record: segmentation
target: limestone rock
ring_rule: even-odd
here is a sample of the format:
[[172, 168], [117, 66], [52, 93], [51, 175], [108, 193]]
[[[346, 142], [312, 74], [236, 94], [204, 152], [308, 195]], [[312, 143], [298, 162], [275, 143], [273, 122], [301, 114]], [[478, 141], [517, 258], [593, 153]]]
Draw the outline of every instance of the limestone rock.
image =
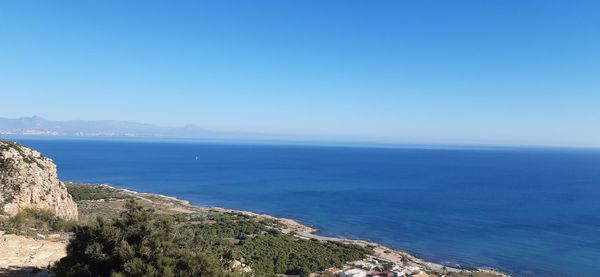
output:
[[77, 220], [78, 213], [76, 204], [68, 193], [65, 185], [58, 178], [55, 164], [49, 158], [42, 156], [39, 152], [18, 144], [10, 142], [0, 141], [0, 209], [10, 215], [15, 215], [21, 210], [27, 208], [50, 211], [60, 218], [67, 220]]
[[18, 268], [26, 269], [27, 268], [44, 268], [55, 263], [66, 256], [66, 242], [37, 239], [11, 234], [5, 234], [0, 230], [0, 276], [33, 276], [35, 274], [18, 275], [11, 272], [6, 272], [3, 274], [3, 269]]

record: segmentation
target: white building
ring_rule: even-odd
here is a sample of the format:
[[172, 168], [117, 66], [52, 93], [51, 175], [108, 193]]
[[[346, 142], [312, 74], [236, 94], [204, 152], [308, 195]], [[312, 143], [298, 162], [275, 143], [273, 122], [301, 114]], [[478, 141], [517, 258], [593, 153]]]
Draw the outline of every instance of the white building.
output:
[[340, 274], [340, 277], [366, 277], [367, 271], [355, 268], [354, 269], [350, 269], [345, 271]]
[[405, 267], [397, 265], [393, 267], [391, 271], [397, 277], [409, 276], [415, 273], [417, 273], [421, 271], [421, 268], [413, 266], [409, 266]]

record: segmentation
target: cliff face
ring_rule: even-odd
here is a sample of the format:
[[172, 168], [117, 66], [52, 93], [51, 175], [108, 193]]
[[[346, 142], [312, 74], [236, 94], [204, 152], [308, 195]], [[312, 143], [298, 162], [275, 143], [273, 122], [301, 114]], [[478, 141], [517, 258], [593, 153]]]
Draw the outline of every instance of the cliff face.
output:
[[58, 217], [67, 220], [77, 220], [78, 215], [77, 206], [68, 193], [65, 185], [58, 180], [55, 164], [49, 159], [43, 156], [38, 152], [15, 143], [0, 141], [0, 208], [6, 213], [10, 215], [15, 215], [20, 210], [28, 208], [51, 211]]

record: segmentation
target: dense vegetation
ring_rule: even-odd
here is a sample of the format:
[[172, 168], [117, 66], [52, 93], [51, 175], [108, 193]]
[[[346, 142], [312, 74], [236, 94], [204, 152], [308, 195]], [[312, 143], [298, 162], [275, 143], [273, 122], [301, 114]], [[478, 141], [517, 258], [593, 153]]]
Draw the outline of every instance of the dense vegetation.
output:
[[57, 276], [162, 276], [239, 276], [244, 274], [233, 272], [232, 265], [243, 263], [248, 264], [253, 270], [254, 276], [273, 276], [280, 274], [307, 276], [309, 272], [313, 272], [333, 266], [339, 266], [348, 261], [363, 258], [370, 251], [362, 247], [330, 242], [303, 240], [279, 233], [277, 220], [259, 220], [247, 215], [235, 213], [223, 214], [223, 213], [164, 215], [159, 215], [136, 204], [130, 200], [125, 211], [113, 220], [98, 219], [96, 223], [76, 228], [74, 237], [68, 247], [68, 255], [57, 264]]
[[351, 246], [334, 242], [328, 242], [324, 243], [311, 240], [300, 240], [287, 236], [281, 236], [267, 235], [265, 236], [259, 236], [245, 241], [242, 245], [242, 252], [249, 257], [249, 263], [253, 265], [256, 272], [261, 273], [270, 273], [274, 272], [292, 275], [308, 276], [309, 273], [323, 270], [332, 266], [340, 267], [346, 262], [361, 259], [368, 253], [365, 249], [357, 246]]
[[117, 192], [113, 189], [103, 186], [95, 186], [80, 184], [75, 184], [71, 183], [66, 186], [69, 193], [73, 198], [74, 201], [89, 200], [112, 199], [121, 199], [130, 198], [130, 197], [121, 193]]
[[333, 242], [322, 242], [311, 240], [298, 239], [287, 235], [280, 234], [277, 228], [279, 224], [275, 221], [264, 221], [259, 222], [247, 215], [232, 213], [206, 216], [201, 224], [194, 224], [193, 228], [197, 237], [202, 238], [198, 243], [207, 250], [220, 253], [224, 256], [241, 260], [249, 264], [258, 276], [269, 276], [277, 273], [281, 274], [307, 276], [311, 272], [320, 271], [333, 266], [341, 267], [345, 262], [361, 259], [371, 251], [363, 247]]
[[67, 256], [56, 265], [56, 276], [228, 276], [216, 257], [201, 251], [194, 251], [194, 237], [190, 230], [177, 225], [171, 217], [158, 215], [149, 210], [144, 209], [132, 201], [127, 204], [127, 209], [118, 218], [108, 221], [99, 218], [95, 224], [88, 226], [78, 227], [73, 238], [67, 248]]

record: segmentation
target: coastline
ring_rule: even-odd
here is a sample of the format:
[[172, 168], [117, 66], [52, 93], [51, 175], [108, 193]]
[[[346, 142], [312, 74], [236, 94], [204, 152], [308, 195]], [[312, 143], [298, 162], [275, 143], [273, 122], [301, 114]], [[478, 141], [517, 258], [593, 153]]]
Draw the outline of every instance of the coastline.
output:
[[478, 272], [503, 277], [511, 277], [511, 275], [495, 268], [478, 267], [474, 268], [453, 267], [433, 262], [417, 257], [406, 251], [395, 249], [382, 244], [365, 240], [325, 236], [316, 234], [319, 230], [289, 218], [277, 217], [267, 214], [263, 214], [250, 211], [231, 209], [222, 207], [208, 206], [193, 204], [189, 201], [162, 194], [141, 192], [118, 187], [110, 184], [97, 184], [100, 186], [115, 190], [132, 196], [139, 200], [155, 204], [164, 205], [171, 211], [179, 213], [213, 212], [226, 213], [235, 213], [242, 214], [262, 219], [275, 220], [283, 226], [282, 233], [294, 236], [300, 239], [310, 239], [322, 241], [334, 241], [347, 244], [353, 244], [371, 248], [376, 258], [393, 263], [402, 263], [412, 266], [421, 267], [432, 271], [442, 270], [449, 272]]

